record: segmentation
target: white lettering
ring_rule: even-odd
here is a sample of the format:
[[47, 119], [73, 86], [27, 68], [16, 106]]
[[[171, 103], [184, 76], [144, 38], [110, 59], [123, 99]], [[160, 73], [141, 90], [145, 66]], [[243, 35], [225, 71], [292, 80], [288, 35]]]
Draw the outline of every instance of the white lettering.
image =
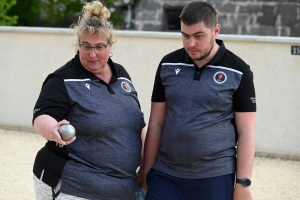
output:
[[250, 98], [252, 102], [252, 103], [256, 103], [256, 97], [252, 97]]
[[300, 46], [292, 46], [292, 54], [295, 55], [300, 55]]

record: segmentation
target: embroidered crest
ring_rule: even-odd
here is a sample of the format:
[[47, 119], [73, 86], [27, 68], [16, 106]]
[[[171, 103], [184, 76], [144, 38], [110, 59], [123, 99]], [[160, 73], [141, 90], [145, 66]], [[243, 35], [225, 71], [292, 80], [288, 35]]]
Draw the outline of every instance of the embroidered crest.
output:
[[223, 72], [221, 71], [219, 71], [215, 73], [213, 77], [213, 79], [216, 83], [221, 84], [225, 83], [227, 79], [227, 75]]
[[122, 89], [127, 92], [131, 92], [131, 89], [128, 83], [123, 81], [121, 84]]

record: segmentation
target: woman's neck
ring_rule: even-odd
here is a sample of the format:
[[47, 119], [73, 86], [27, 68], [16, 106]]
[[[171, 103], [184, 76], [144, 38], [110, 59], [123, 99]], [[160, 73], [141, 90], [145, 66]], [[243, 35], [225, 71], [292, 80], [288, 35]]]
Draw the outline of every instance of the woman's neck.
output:
[[112, 71], [108, 64], [107, 64], [104, 69], [100, 72], [95, 74], [96, 76], [108, 84], [110, 82], [112, 75]]

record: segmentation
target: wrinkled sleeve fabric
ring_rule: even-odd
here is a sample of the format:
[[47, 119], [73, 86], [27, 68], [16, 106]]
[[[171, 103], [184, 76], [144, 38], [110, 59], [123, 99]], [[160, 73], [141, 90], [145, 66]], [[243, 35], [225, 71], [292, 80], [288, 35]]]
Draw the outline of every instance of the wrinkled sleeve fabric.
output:
[[71, 108], [71, 104], [69, 96], [63, 79], [59, 76], [55, 74], [50, 74], [45, 80], [42, 87], [40, 94], [34, 108], [32, 123], [33, 124], [35, 119], [39, 116], [42, 115], [48, 115], [52, 117], [58, 121], [61, 121], [65, 116]]
[[242, 78], [240, 84], [238, 88], [235, 92], [233, 96], [233, 107], [235, 112], [256, 112], [256, 97], [254, 84], [253, 79], [253, 74], [249, 66], [246, 66], [244, 71], [243, 72]]
[[166, 101], [165, 94], [165, 89], [162, 83], [161, 77], [160, 75], [162, 64], [163, 63], [160, 63], [157, 69], [156, 75], [155, 77], [153, 89], [151, 101], [154, 102], [164, 102]]

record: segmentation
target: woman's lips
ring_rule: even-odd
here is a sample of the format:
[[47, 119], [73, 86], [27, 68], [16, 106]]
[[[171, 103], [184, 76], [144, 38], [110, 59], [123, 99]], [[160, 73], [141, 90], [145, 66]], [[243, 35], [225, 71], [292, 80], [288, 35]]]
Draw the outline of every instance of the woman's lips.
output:
[[99, 61], [97, 60], [94, 60], [90, 61], [87, 62], [91, 63], [97, 63]]

